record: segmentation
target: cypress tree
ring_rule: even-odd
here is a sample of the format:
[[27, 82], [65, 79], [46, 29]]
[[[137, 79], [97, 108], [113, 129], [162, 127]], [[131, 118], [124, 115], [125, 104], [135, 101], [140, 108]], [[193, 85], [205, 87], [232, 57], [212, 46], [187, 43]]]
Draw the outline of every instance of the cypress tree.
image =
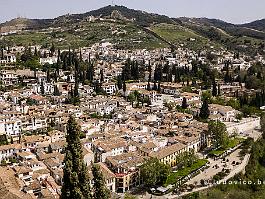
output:
[[74, 90], [74, 97], [79, 97], [79, 91], [78, 93], [79, 85], [79, 84], [76, 80]]
[[123, 87], [123, 83], [120, 75], [119, 77], [118, 75], [117, 80], [117, 85], [119, 90], [121, 90]]
[[123, 81], [123, 89], [124, 95], [126, 93], [126, 89], [127, 90], [125, 81]]
[[36, 46], [35, 47], [34, 52], [34, 56], [37, 57], [38, 57], [38, 52]]
[[53, 56], [55, 52], [55, 47], [53, 42], [50, 50], [51, 54], [51, 56]]
[[154, 81], [154, 85], [153, 90], [157, 90], [157, 86], [156, 81]]
[[188, 107], [187, 101], [186, 97], [184, 97], [182, 103], [182, 107], [183, 109], [187, 109]]
[[123, 81], [130, 80], [132, 76], [131, 71], [132, 73], [131, 68], [131, 64], [129, 59], [128, 59], [123, 68], [122, 75], [122, 77]]
[[49, 84], [51, 80], [50, 73], [50, 64], [49, 67], [47, 68], [46, 75], [47, 81]]
[[57, 85], [55, 85], [54, 88], [54, 96], [60, 96], [60, 92]]
[[218, 93], [217, 89], [217, 85], [214, 77], [213, 81], [212, 90], [212, 96], [216, 97]]
[[100, 70], [100, 83], [103, 83], [104, 81], [104, 75], [103, 70]]
[[160, 82], [158, 82], [158, 84], [157, 91], [160, 92], [161, 92]]
[[86, 76], [86, 79], [90, 81], [93, 81], [94, 73], [94, 66], [93, 65], [89, 60], [88, 64]]
[[150, 82], [148, 80], [147, 90], [150, 91], [151, 89]]
[[109, 199], [110, 197], [110, 191], [105, 185], [105, 181], [102, 173], [98, 165], [94, 164], [92, 168], [93, 178], [94, 184], [93, 189], [94, 193], [93, 195], [95, 199]]
[[45, 94], [45, 90], [44, 85], [42, 80], [40, 87], [41, 93], [43, 96]]
[[208, 118], [210, 114], [209, 108], [208, 105], [208, 100], [204, 100], [201, 108], [200, 111], [199, 117], [203, 119], [208, 119]]
[[220, 84], [218, 84], [218, 96], [222, 95], [221, 94], [221, 91]]
[[71, 116], [68, 122], [67, 127], [67, 133], [66, 138], [67, 144], [65, 157], [64, 162], [65, 165], [64, 168], [63, 184], [62, 188], [61, 199], [91, 199], [91, 194], [88, 175], [86, 166], [83, 160], [82, 150], [80, 138], [80, 128], [77, 124], [74, 118]]
[[5, 49], [1, 48], [1, 54], [0, 58], [3, 59], [4, 59], [4, 50]]

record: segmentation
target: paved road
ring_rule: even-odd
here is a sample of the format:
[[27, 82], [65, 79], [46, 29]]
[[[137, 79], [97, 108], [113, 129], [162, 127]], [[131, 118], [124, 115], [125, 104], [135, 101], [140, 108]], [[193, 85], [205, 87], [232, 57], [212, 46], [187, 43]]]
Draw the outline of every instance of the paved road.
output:
[[[222, 163], [222, 160], [213, 161], [210, 163], [211, 167], [207, 169], [203, 172], [192, 179], [185, 184], [194, 184], [194, 182], [196, 182], [200, 183], [201, 178], [202, 179], [206, 180], [212, 178], [215, 174], [219, 172], [224, 168], [231, 168], [231, 171], [229, 175], [228, 175], [223, 179], [219, 181], [219, 183], [223, 183], [228, 181], [231, 178], [237, 174], [243, 171], [248, 163], [250, 156], [250, 154], [245, 155], [244, 159], [241, 162], [239, 155], [240, 149], [238, 149], [225, 158], [230, 160], [229, 161], [228, 163], [231, 164], [231, 161], [238, 161], [242, 164], [236, 165], [230, 165], [226, 167], [224, 167], [225, 163]], [[209, 188], [213, 186], [214, 185], [207, 185], [209, 186], [201, 187], [194, 189], [190, 192], [183, 192], [182, 194], [178, 195], [169, 194], [167, 197], [169, 199], [173, 199], [195, 192], [201, 191]], [[215, 165], [217, 164], [221, 165], [219, 166], [221, 167], [215, 170], [212, 167], [212, 165]]]
[[[193, 178], [186, 183], [187, 184], [193, 184], [197, 182], [197, 184], [199, 184], [201, 179], [206, 180], [210, 180], [210, 179], [224, 168], [228, 169], [232, 169], [229, 175], [219, 182], [220, 183], [226, 182], [231, 178], [244, 170], [249, 160], [250, 155], [248, 154], [245, 156], [243, 160], [241, 160], [239, 153], [241, 149], [237, 149], [232, 153], [225, 158], [227, 160], [228, 158], [229, 162], [226, 163], [221, 160], [217, 160], [209, 159], [210, 163], [210, 167]], [[201, 187], [192, 190], [191, 192], [183, 192], [182, 194], [178, 195], [170, 193], [166, 195], [162, 196], [156, 196], [145, 193], [145, 195], [138, 196], [138, 198], [145, 199], [173, 199], [195, 192], [204, 190], [209, 188], [213, 186], [214, 185], [207, 185], [209, 186]], [[238, 165], [232, 165], [233, 161], [241, 163]], [[220, 166], [218, 167], [220, 168], [213, 167], [216, 165]]]

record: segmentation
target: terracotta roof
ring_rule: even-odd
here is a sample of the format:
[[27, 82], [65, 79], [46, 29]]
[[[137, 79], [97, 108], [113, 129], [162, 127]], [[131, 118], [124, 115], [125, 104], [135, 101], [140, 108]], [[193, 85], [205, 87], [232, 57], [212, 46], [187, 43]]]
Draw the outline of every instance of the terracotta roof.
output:
[[174, 144], [170, 146], [168, 146], [162, 149], [157, 152], [152, 152], [150, 155], [150, 156], [155, 157], [159, 159], [162, 159], [179, 151], [185, 148], [186, 146], [186, 145], [179, 143], [175, 144]]

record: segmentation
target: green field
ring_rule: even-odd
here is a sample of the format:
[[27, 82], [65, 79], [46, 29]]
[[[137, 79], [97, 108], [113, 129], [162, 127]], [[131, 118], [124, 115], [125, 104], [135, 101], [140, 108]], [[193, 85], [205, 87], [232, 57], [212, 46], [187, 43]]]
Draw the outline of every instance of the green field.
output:
[[165, 186], [167, 186], [171, 184], [176, 184], [179, 179], [186, 176], [200, 168], [205, 165], [208, 161], [209, 160], [201, 159], [199, 160], [189, 167], [187, 167], [180, 169], [176, 172], [173, 172], [169, 175], [165, 184]]

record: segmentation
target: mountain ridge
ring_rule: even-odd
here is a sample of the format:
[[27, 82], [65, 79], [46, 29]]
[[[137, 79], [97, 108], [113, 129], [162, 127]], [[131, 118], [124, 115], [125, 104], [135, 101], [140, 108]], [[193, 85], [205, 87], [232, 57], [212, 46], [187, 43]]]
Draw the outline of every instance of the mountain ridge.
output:
[[[201, 23], [204, 25], [212, 25], [220, 27], [231, 27], [244, 28], [244, 27], [253, 29], [261, 31], [265, 31], [265, 18], [263, 19], [256, 20], [252, 22], [241, 24], [237, 24], [229, 23], [225, 21], [218, 19], [202, 17], [198, 18], [182, 17], [174, 18], [159, 14], [146, 12], [141, 10], [130, 9], [124, 6], [118, 6], [116, 5], [114, 6], [109, 5], [104, 7], [83, 13], [77, 14], [68, 14], [64, 15], [51, 19], [35, 19], [17, 18], [0, 24], [0, 32], [5, 32], [2, 30], [8, 30], [8, 26], [15, 30], [18, 26], [18, 30], [25, 29], [35, 29], [44, 28], [47, 26], [57, 25], [66, 22], [63, 20], [67, 19], [73, 23], [84, 19], [89, 16], [106, 17], [111, 16], [111, 13], [115, 10], [119, 11], [122, 15], [128, 19], [134, 19], [136, 24], [143, 26], [149, 26], [154, 23], [163, 23], [180, 24], [183, 22], [191, 21], [194, 22]], [[24, 23], [20, 23], [19, 19], [24, 19]]]

